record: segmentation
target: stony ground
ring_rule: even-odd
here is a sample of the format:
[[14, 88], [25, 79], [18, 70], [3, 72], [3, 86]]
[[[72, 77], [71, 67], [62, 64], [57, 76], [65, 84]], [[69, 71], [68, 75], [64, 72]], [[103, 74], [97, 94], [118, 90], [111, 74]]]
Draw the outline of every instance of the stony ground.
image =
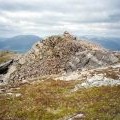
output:
[[59, 75], [44, 76], [42, 77], [29, 80], [24, 80], [20, 83], [9, 86], [1, 86], [0, 101], [0, 120], [119, 120], [120, 118], [120, 66], [118, 63], [117, 65], [101, 68], [99, 68], [91, 70], [84, 70], [81, 72], [77, 71], [72, 73]]
[[70, 74], [66, 74], [46, 76], [41, 77], [37, 78], [24, 80], [18, 83], [5, 86], [0, 86], [0, 120], [119, 120], [120, 118], [120, 71], [119, 73], [120, 68], [119, 64], [117, 65], [101, 68], [90, 70], [84, 70], [81, 72], [77, 71]]
[[81, 81], [81, 83], [76, 85], [74, 89], [72, 90], [74, 91], [79, 90], [81, 88], [99, 87], [102, 86], [115, 86], [120, 85], [120, 64], [116, 64], [118, 65], [113, 65], [106, 67], [102, 67], [95, 69], [90, 70], [86, 70], [86, 69], [80, 72], [81, 71], [77, 71], [67, 74], [68, 73], [64, 74], [63, 74], [55, 78], [57, 80], [63, 80], [68, 81], [73, 80], [77, 80]]

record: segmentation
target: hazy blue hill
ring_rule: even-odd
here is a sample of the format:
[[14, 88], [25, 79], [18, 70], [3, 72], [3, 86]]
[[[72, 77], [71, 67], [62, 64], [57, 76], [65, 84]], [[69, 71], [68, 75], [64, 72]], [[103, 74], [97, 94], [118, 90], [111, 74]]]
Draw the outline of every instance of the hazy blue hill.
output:
[[[41, 38], [37, 36], [33, 35], [18, 35], [20, 36], [16, 36], [11, 38], [4, 38], [0, 37], [0, 50], [10, 50], [20, 52], [25, 52], [29, 50], [35, 42], [39, 41], [40, 39], [41, 41]], [[112, 50], [116, 50], [114, 51], [119, 50], [120, 52], [120, 38], [118, 37], [108, 37], [92, 36], [87, 35], [85, 36], [81, 36], [80, 38], [91, 41], [95, 43], [99, 44], [106, 48]]]
[[9, 38], [6, 38], [0, 37], [0, 42], [3, 41], [7, 40]]
[[33, 44], [37, 41], [41, 40], [41, 38], [37, 36], [33, 35], [18, 35], [20, 36], [16, 36], [11, 38], [0, 38], [0, 49], [3, 50], [10, 50], [20, 52], [25, 52], [30, 49]]
[[104, 37], [90, 36], [81, 36], [83, 37], [79, 37], [90, 41], [91, 41], [95, 43], [97, 43], [108, 49], [116, 51], [120, 51], [120, 38], [118, 37]]

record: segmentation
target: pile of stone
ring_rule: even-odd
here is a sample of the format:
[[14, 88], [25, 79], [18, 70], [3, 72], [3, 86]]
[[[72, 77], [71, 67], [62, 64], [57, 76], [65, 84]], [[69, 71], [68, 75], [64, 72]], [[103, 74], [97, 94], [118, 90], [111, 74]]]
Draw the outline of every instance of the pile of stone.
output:
[[35, 44], [33, 46], [30, 51], [29, 51], [25, 54], [19, 57], [19, 58], [15, 64], [16, 68], [10, 75], [9, 80], [10, 81], [14, 82], [16, 81], [20, 81], [26, 79], [30, 79], [44, 75], [58, 74], [62, 72], [71, 72], [85, 68], [90, 69], [102, 66], [110, 65], [111, 64], [116, 63], [118, 62], [118, 58], [112, 53], [103, 49], [97, 45], [92, 44], [79, 40], [75, 37], [71, 35], [67, 32], [66, 32], [62, 35], [58, 35], [49, 37], [42, 41], [43, 42], [39, 41]]

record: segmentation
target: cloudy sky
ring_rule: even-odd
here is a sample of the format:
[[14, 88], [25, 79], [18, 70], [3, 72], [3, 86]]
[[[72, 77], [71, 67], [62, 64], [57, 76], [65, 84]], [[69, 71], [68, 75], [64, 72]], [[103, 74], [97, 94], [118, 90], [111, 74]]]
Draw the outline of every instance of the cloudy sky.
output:
[[5, 36], [7, 37], [22, 34], [33, 34], [38, 35], [43, 37], [44, 36], [52, 34], [59, 34], [66, 30], [78, 35], [91, 35], [112, 36], [120, 36], [120, 0], [0, 0], [0, 36]]

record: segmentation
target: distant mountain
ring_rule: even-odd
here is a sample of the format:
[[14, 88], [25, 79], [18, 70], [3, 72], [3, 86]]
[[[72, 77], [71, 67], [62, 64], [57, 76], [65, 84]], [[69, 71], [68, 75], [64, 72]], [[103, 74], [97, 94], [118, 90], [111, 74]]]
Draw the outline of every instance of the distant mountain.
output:
[[98, 44], [102, 45], [103, 47], [108, 49], [111, 50], [116, 51], [120, 51], [120, 37], [104, 37], [90, 36], [81, 36], [80, 38], [90, 41], [91, 41]]
[[6, 38], [0, 37], [0, 42], [3, 41], [7, 40], [9, 38]]
[[0, 50], [10, 50], [20, 52], [25, 52], [29, 50], [34, 43], [40, 40], [41, 40], [41, 38], [37, 36], [33, 35], [18, 35], [20, 36], [16, 36], [11, 38], [0, 38]]

